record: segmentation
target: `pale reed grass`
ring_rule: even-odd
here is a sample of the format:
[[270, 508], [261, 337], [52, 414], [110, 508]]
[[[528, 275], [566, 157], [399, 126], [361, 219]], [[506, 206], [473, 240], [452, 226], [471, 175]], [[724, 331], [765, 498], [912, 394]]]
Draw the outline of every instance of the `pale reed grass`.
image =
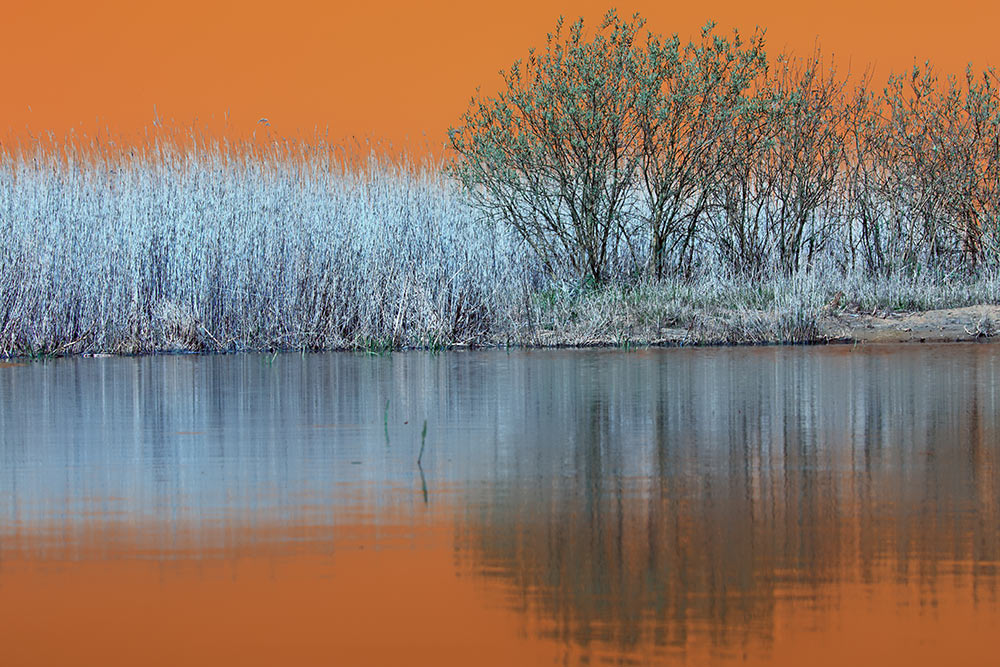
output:
[[0, 356], [181, 351], [304, 350], [352, 349], [379, 353], [404, 347], [437, 349], [465, 345], [623, 345], [655, 343], [795, 343], [819, 340], [816, 320], [835, 293], [858, 310], [915, 310], [1000, 302], [1000, 279], [995, 271], [875, 275], [847, 269], [835, 244], [812, 266], [795, 273], [733, 274], [715, 256], [711, 239], [703, 238], [696, 272], [684, 277], [642, 278], [634, 270], [648, 255], [648, 243], [640, 224], [622, 224], [619, 254], [610, 256], [613, 279], [600, 288], [570, 275], [550, 275], [509, 228], [479, 218], [461, 189], [435, 163], [415, 164], [386, 154], [347, 152], [325, 144], [275, 141], [235, 144], [194, 136], [181, 141], [152, 142], [140, 148], [66, 142], [0, 150]]

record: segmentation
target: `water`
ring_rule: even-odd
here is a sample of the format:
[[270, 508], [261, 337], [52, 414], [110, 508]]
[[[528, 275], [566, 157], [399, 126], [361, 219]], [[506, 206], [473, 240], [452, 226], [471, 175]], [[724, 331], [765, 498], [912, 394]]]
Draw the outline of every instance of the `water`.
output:
[[0, 660], [1, 664], [462, 664], [641, 663], [688, 664], [995, 664], [994, 634], [999, 628], [1000, 454], [1000, 346], [949, 346], [570, 351], [412, 353], [377, 358], [349, 354], [76, 359], [0, 367]]

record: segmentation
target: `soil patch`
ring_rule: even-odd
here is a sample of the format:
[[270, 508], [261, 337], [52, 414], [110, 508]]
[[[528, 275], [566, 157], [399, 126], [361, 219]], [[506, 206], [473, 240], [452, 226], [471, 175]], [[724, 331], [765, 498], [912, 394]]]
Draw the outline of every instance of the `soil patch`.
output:
[[1000, 306], [988, 305], [977, 305], [968, 307], [934, 310], [919, 312], [829, 313], [820, 317], [818, 324], [821, 334], [830, 340], [882, 343], [970, 341], [993, 338], [1000, 332]]

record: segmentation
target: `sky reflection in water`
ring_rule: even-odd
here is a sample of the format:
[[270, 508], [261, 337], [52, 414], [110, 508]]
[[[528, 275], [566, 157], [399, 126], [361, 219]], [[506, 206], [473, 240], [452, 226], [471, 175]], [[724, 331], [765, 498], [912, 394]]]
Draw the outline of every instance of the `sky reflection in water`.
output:
[[[365, 356], [348, 354], [188, 357], [64, 360], [0, 369], [0, 637], [12, 664], [42, 664], [60, 659], [103, 664], [240, 661], [245, 664], [414, 661], [511, 663], [592, 660], [785, 664], [896, 661], [990, 663], [1000, 618], [997, 590], [1000, 537], [997, 488], [1000, 353], [991, 345], [921, 347], [489, 352]], [[428, 433], [421, 469], [415, 465], [425, 419]]]

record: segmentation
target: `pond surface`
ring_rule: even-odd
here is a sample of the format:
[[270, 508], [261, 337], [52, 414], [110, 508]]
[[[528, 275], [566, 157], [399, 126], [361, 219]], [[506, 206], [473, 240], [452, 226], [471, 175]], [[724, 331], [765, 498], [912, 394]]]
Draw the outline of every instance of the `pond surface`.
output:
[[548, 664], [996, 664], [995, 638], [1000, 626], [1000, 345], [943, 346], [484, 352], [406, 353], [383, 357], [343, 354], [75, 359], [0, 368], [0, 663], [5, 665]]

